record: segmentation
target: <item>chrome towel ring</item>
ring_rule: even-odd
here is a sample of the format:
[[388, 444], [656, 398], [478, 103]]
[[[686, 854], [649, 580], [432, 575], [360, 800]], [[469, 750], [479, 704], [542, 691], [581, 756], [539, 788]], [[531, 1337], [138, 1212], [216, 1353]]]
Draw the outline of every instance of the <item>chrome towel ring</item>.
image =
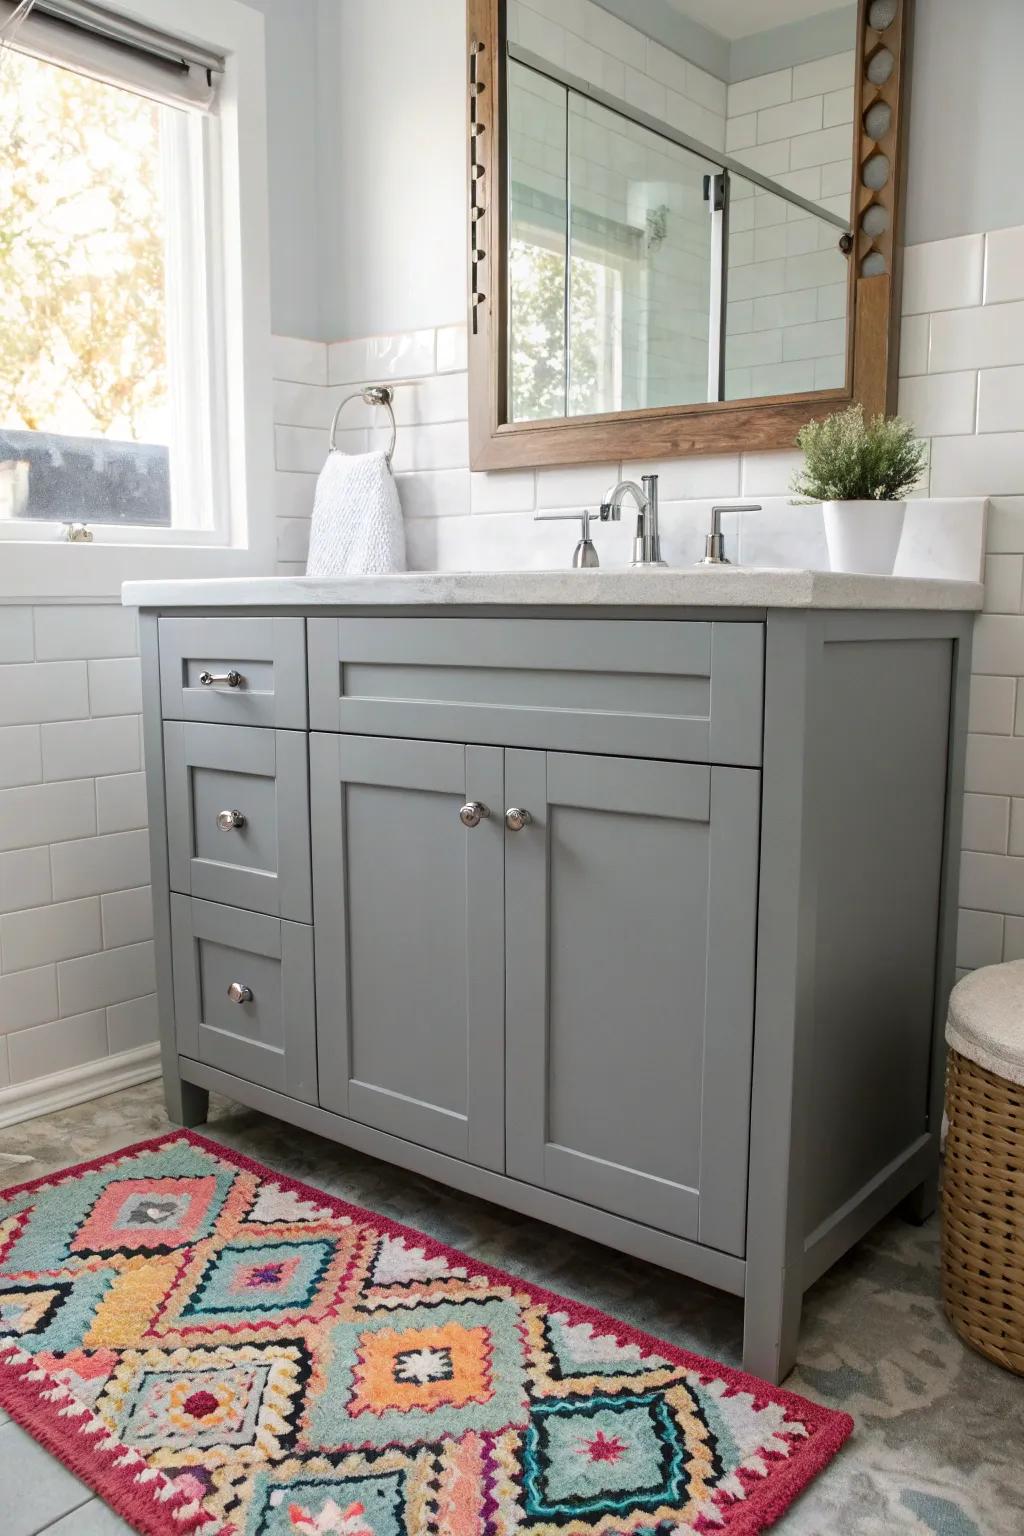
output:
[[391, 467], [397, 439], [397, 427], [393, 404], [393, 388], [387, 385], [371, 385], [350, 394], [341, 401], [334, 414], [330, 432], [330, 451], [336, 451], [336, 435], [339, 418], [345, 406], [354, 400], [360, 399], [367, 405], [385, 407], [390, 418], [391, 426], [391, 442], [386, 454], [387, 464]]

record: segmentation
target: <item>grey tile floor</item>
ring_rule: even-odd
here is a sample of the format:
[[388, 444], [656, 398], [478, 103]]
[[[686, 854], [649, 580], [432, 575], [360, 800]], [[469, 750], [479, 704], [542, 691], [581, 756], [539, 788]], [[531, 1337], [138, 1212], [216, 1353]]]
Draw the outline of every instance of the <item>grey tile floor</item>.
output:
[[[946, 1323], [938, 1301], [938, 1224], [913, 1229], [894, 1217], [880, 1227], [808, 1293], [797, 1369], [788, 1383], [794, 1390], [852, 1413], [857, 1427], [847, 1447], [774, 1528], [783, 1536], [1024, 1536], [1024, 1380], [1001, 1371], [962, 1346]], [[214, 1101], [206, 1133], [284, 1172], [406, 1223], [557, 1291], [588, 1302], [682, 1346], [733, 1364], [738, 1363], [742, 1320], [738, 1302], [664, 1271], [387, 1166], [235, 1105]], [[158, 1083], [150, 1084], [0, 1131], [0, 1188], [112, 1151], [168, 1129]], [[0, 1536], [121, 1536], [130, 1529], [16, 1426], [0, 1419]]]

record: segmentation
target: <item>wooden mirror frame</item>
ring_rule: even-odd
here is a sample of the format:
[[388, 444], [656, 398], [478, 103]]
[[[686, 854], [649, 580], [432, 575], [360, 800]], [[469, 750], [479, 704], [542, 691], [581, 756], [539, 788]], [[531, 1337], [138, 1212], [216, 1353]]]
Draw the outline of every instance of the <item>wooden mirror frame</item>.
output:
[[[506, 177], [506, 75], [504, 51], [506, 0], [467, 0], [468, 57], [469, 293], [469, 416], [471, 469], [482, 470], [580, 464], [791, 448], [801, 425], [858, 400], [869, 414], [891, 411], [895, 406], [899, 339], [902, 241], [912, 0], [896, 0], [892, 21], [881, 31], [871, 26], [871, 12], [880, 0], [859, 0], [852, 155], [855, 170], [851, 212], [854, 247], [850, 253], [846, 387], [741, 400], [654, 407], [608, 414], [515, 423], [508, 419], [507, 359], [508, 301]], [[863, 185], [862, 168], [875, 155], [885, 155], [890, 170], [884, 187], [873, 191]], [[887, 131], [876, 139], [867, 134], [864, 114], [878, 101], [890, 106]], [[862, 231], [863, 212], [876, 203], [887, 215], [886, 229], [873, 238]], [[867, 76], [872, 60], [887, 49], [894, 66], [884, 84], [874, 85]], [[883, 268], [877, 275], [860, 275], [867, 256]]]

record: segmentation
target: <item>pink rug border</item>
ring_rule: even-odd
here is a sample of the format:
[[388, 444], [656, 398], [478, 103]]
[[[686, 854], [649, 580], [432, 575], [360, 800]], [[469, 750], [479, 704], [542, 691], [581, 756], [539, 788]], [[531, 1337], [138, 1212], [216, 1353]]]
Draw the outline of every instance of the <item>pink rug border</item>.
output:
[[[833, 1459], [854, 1429], [853, 1418], [718, 1362], [692, 1353], [589, 1306], [555, 1293], [435, 1240], [427, 1234], [293, 1178], [218, 1141], [187, 1129], [176, 1129], [53, 1173], [0, 1191], [0, 1203], [32, 1190], [53, 1186], [144, 1152], [185, 1141], [261, 1178], [268, 1175], [279, 1186], [383, 1233], [411, 1240], [431, 1257], [440, 1257], [490, 1281], [514, 1286], [539, 1304], [564, 1312], [573, 1322], [599, 1325], [603, 1334], [664, 1357], [705, 1378], [724, 1380], [732, 1391], [751, 1394], [758, 1406], [768, 1402], [782, 1405], [811, 1430], [807, 1442], [744, 1501], [722, 1509], [723, 1523], [713, 1528], [723, 1536], [754, 1536], [776, 1522], [822, 1469]], [[0, 1357], [0, 1407], [144, 1536], [179, 1536], [202, 1529], [204, 1536], [238, 1531], [232, 1525], [213, 1532], [210, 1516], [174, 1516], [188, 1502], [185, 1494], [160, 1499], [167, 1480], [156, 1472], [139, 1487], [137, 1470], [116, 1465], [127, 1448], [104, 1450], [91, 1435], [83, 1448], [70, 1441], [69, 1430], [76, 1423], [42, 1395], [60, 1385], [52, 1378], [29, 1382], [30, 1369]]]

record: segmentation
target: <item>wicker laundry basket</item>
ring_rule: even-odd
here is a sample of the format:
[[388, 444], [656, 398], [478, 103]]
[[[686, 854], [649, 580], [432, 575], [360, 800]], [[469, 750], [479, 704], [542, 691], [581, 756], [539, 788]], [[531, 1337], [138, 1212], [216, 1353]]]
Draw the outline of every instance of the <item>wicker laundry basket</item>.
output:
[[948, 1132], [942, 1198], [942, 1281], [945, 1310], [954, 1328], [969, 1345], [1003, 1367], [1024, 1375], [1024, 962], [1013, 962], [976, 971], [959, 983], [951, 996], [946, 1035], [950, 1047], [947, 1081]]

